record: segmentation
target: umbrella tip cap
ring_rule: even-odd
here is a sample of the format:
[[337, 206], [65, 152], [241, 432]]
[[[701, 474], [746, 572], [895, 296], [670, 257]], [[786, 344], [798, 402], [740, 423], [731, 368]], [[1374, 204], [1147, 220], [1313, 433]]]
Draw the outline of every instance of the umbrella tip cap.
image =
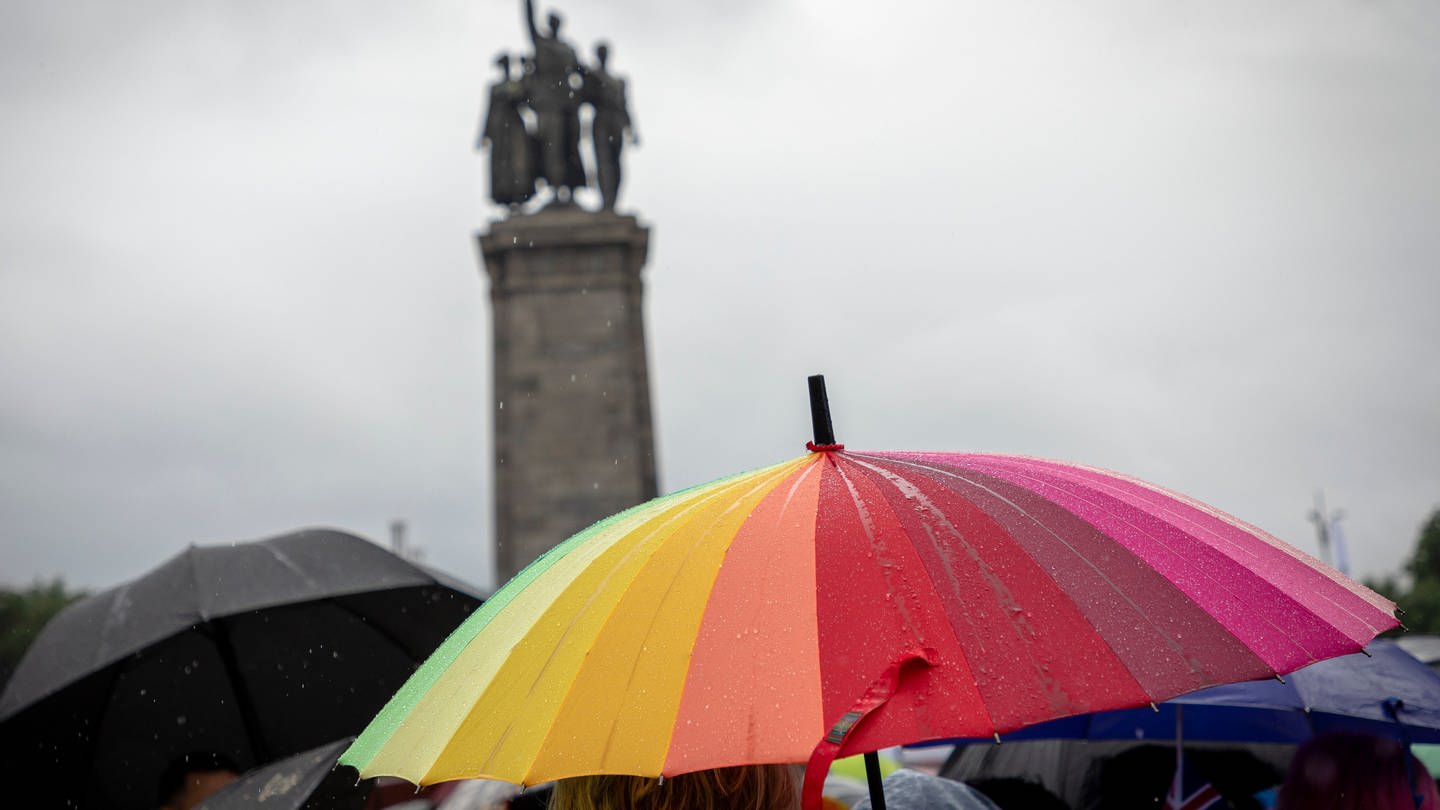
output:
[[821, 447], [835, 445], [835, 440], [826, 390], [824, 376], [818, 374], [808, 377], [810, 405], [814, 440], [811, 444]]

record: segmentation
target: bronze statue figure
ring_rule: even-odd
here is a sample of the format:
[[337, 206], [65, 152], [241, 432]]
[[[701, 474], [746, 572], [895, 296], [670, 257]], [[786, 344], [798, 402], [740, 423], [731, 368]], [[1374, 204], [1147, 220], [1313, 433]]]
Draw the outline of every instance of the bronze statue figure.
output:
[[535, 22], [534, 0], [525, 0], [526, 20], [535, 50], [534, 56], [535, 72], [529, 103], [536, 117], [536, 133], [540, 150], [539, 173], [562, 201], [569, 200], [572, 190], [586, 186], [586, 176], [579, 152], [579, 138], [580, 134], [578, 89], [583, 69], [573, 48], [559, 37], [561, 18], [553, 12], [548, 15], [549, 33], [541, 33]]
[[609, 48], [604, 42], [596, 45], [597, 65], [589, 68], [579, 60], [574, 49], [560, 37], [561, 19], [555, 12], [547, 15], [548, 29], [543, 32], [536, 23], [535, 0], [523, 0], [524, 17], [535, 52], [520, 57], [520, 75], [513, 74], [510, 55], [501, 54], [495, 60], [502, 77], [492, 85], [478, 147], [490, 149], [491, 197], [497, 203], [515, 208], [537, 196], [537, 184], [541, 179], [551, 191], [550, 204], [568, 205], [574, 203], [574, 191], [588, 186], [586, 169], [580, 154], [581, 126], [580, 107], [587, 103], [593, 110], [589, 137], [593, 147], [595, 175], [604, 210], [614, 210], [621, 185], [621, 155], [626, 138], [638, 145], [635, 127], [627, 107], [625, 80], [608, 73]]
[[517, 206], [530, 199], [535, 193], [536, 169], [535, 148], [532, 137], [527, 130], [520, 109], [525, 93], [520, 79], [512, 78], [509, 54], [500, 54], [494, 63], [501, 68], [501, 79], [491, 86], [488, 106], [478, 145], [490, 147], [491, 198], [502, 205]]
[[624, 80], [609, 73], [607, 67], [609, 49], [607, 43], [596, 44], [597, 65], [585, 73], [584, 80], [585, 101], [593, 106], [592, 136], [597, 179], [604, 210], [614, 210], [621, 181], [621, 154], [625, 137], [629, 136], [632, 142], [638, 144], [638, 138], [627, 108], [625, 84]]

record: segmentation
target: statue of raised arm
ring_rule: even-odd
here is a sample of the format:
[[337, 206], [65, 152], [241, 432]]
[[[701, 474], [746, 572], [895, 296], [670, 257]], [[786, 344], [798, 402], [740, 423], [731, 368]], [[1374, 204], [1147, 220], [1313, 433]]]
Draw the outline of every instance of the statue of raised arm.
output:
[[586, 72], [584, 80], [585, 100], [593, 106], [592, 137], [595, 159], [596, 173], [604, 210], [614, 210], [618, 197], [622, 174], [621, 154], [625, 138], [629, 137], [633, 144], [639, 141], [627, 107], [625, 81], [609, 73], [607, 67], [609, 48], [604, 42], [596, 44], [596, 66]]
[[529, 103], [536, 116], [536, 135], [539, 150], [538, 173], [554, 191], [558, 202], [569, 202], [572, 190], [586, 186], [586, 176], [579, 152], [580, 123], [578, 114], [580, 101], [577, 91], [584, 71], [574, 50], [559, 37], [562, 19], [552, 11], [548, 16], [549, 33], [542, 32], [536, 24], [534, 0], [524, 0], [525, 19], [534, 47], [535, 72]]

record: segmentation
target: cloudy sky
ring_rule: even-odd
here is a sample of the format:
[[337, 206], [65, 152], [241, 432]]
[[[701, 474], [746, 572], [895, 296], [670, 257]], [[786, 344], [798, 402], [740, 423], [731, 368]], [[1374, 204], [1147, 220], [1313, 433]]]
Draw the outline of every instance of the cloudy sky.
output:
[[[662, 491], [801, 454], [809, 429], [804, 376], [826, 373], [839, 440], [859, 449], [980, 449], [1078, 460], [1141, 476], [1206, 500], [1314, 553], [1309, 511], [1318, 488], [1340, 510], [1355, 574], [1397, 570], [1440, 494], [1440, 6], [1430, 0], [1169, 3], [1105, 2], [565, 0], [566, 32], [583, 51], [609, 38], [614, 71], [627, 75], [642, 147], [628, 152], [623, 205], [653, 227], [647, 306]], [[518, 0], [134, 0], [8, 0], [0, 12], [0, 584], [56, 575], [96, 588], [139, 574], [188, 544], [253, 539], [307, 525], [332, 525], [384, 541], [390, 519], [403, 518], [429, 561], [485, 585], [491, 577], [489, 311], [472, 236], [500, 213], [485, 202], [486, 160], [472, 148], [494, 54], [526, 46]]]

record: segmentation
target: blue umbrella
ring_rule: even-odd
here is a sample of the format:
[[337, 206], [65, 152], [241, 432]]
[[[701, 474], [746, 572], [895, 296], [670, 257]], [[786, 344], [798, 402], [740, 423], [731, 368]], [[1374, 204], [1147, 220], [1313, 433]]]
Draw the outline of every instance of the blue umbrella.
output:
[[1351, 730], [1401, 738], [1409, 742], [1440, 743], [1440, 675], [1391, 642], [1375, 641], [1367, 649], [1368, 654], [1354, 654], [1319, 662], [1287, 675], [1283, 682], [1274, 679], [1224, 685], [1201, 690], [1165, 702], [1154, 709], [1147, 707], [1075, 716], [1032, 726], [1002, 736], [1003, 741], [1052, 739], [1127, 740], [1175, 740], [1178, 730], [1186, 741], [1297, 743], [1326, 730]]

